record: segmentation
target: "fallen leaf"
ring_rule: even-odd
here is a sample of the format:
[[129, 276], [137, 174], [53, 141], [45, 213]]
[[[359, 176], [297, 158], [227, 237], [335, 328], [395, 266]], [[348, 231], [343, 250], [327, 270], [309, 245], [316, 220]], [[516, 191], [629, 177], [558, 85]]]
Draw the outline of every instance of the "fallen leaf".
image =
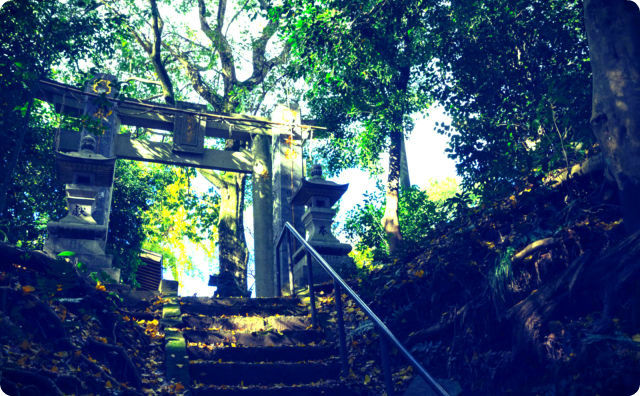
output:
[[24, 285], [26, 286], [22, 286], [22, 291], [25, 293], [30, 293], [34, 291], [35, 291], [35, 289], [34, 287], [29, 285]]

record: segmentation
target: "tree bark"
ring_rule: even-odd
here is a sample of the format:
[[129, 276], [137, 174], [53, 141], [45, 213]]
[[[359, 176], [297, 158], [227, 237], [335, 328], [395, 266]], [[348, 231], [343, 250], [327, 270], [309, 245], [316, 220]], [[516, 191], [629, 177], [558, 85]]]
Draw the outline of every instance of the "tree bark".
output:
[[386, 189], [386, 195], [385, 212], [382, 221], [382, 225], [387, 236], [390, 254], [395, 254], [400, 247], [402, 240], [402, 236], [400, 228], [398, 212], [399, 208], [400, 175], [401, 171], [401, 149], [403, 136], [400, 124], [391, 131], [390, 135], [391, 143], [389, 151], [389, 171]]
[[626, 0], [584, 0], [584, 16], [590, 51], [593, 82], [592, 113], [591, 122], [593, 131], [600, 143], [604, 156], [605, 162], [617, 185], [622, 203], [625, 226], [630, 233], [640, 228], [640, 206], [636, 202], [640, 191], [640, 11], [634, 2]]
[[248, 251], [244, 234], [243, 216], [246, 175], [229, 172], [221, 172], [217, 174], [209, 170], [200, 170], [201, 174], [217, 188], [221, 196], [218, 227], [219, 271], [216, 295], [221, 297], [240, 296], [248, 296], [247, 271]]
[[400, 186], [401, 190], [405, 190], [411, 187], [410, 175], [408, 165], [405, 140], [403, 137], [401, 145], [401, 156], [400, 179]]

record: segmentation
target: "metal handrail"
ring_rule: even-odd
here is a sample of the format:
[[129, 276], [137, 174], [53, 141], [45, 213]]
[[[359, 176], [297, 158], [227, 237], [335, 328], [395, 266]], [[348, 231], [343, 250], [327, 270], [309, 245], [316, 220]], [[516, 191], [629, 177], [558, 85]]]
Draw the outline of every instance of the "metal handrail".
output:
[[[307, 259], [307, 269], [312, 320], [313, 325], [317, 325], [312, 266], [313, 257], [320, 265], [333, 279], [339, 330], [340, 348], [343, 370], [347, 371], [348, 363], [346, 353], [346, 341], [342, 309], [341, 288], [345, 291], [377, 326], [381, 333], [381, 350], [383, 370], [385, 378], [385, 385], [388, 396], [393, 395], [393, 386], [391, 378], [387, 345], [388, 341], [395, 345], [431, 388], [441, 396], [450, 396], [447, 392], [426, 370], [401, 343], [384, 323], [357, 294], [348, 285], [325, 260], [297, 231], [290, 223], [286, 222], [277, 240], [275, 248], [276, 252], [275, 270], [276, 274], [277, 294], [281, 297], [280, 254], [280, 248], [286, 231], [298, 241], [306, 251]], [[291, 249], [291, 239], [289, 238], [287, 246], [288, 252], [289, 288], [294, 296], [293, 277], [293, 259]]]

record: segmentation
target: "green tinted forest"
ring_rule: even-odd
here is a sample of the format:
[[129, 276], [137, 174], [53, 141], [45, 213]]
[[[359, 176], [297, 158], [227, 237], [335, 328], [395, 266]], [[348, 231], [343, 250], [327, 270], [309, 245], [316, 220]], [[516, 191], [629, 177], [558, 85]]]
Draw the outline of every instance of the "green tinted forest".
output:
[[[53, 297], [71, 281], [42, 268], [65, 260], [24, 255], [44, 248], [48, 222], [65, 216], [65, 188], [57, 179], [55, 154], [62, 130], [82, 132], [85, 122], [38, 98], [43, 79], [81, 87], [101, 72], [118, 79], [118, 99], [151, 101], [172, 107], [184, 102], [198, 103], [208, 112], [270, 117], [279, 103], [298, 104], [303, 118], [319, 128], [303, 151], [307, 171], [318, 161], [329, 178], [354, 167], [368, 172], [378, 183], [339, 223], [340, 237], [353, 246], [354, 269], [343, 276], [434, 377], [455, 383], [453, 395], [633, 395], [640, 385], [640, 296], [636, 290], [640, 274], [640, 99], [640, 8], [630, 0], [584, 0], [580, 1], [298, 0], [9, 0], [0, 9], [0, 238], [2, 249], [0, 280], [4, 298], [16, 299], [17, 314], [2, 301], [0, 340], [23, 347], [2, 354], [0, 370], [29, 371], [58, 382], [59, 369], [82, 383], [75, 391], [98, 387], [96, 394], [129, 394], [124, 380], [105, 375], [89, 385], [68, 360], [51, 366], [48, 356], [20, 361], [38, 341], [22, 324], [35, 303], [34, 316], [46, 322], [49, 314], [61, 316], [60, 303], [81, 291], [94, 293], [116, 316], [99, 313], [99, 302], [75, 316], [97, 316], [96, 328], [75, 328], [78, 337], [105, 337], [104, 326], [112, 326], [105, 338], [116, 345], [116, 324], [126, 322], [125, 349], [145, 351], [156, 365], [133, 359], [150, 378], [138, 379], [137, 394], [183, 394], [199, 387], [162, 380], [160, 345], [139, 340], [156, 335], [155, 315], [137, 323], [122, 301], [122, 290], [141, 286], [136, 276], [142, 248], [163, 254], [164, 271], [182, 282], [186, 273], [205, 272], [194, 265], [197, 256], [215, 264], [221, 280], [216, 293], [221, 297], [251, 296], [253, 252], [248, 249], [244, 217], [252, 207], [252, 179], [245, 174], [117, 160], [107, 248], [122, 276], [119, 285], [104, 286], [104, 280], [85, 276], [74, 294]], [[458, 178], [433, 180], [430, 185], [411, 185], [405, 144], [413, 134], [436, 133], [448, 138], [447, 156], [454, 161]], [[370, 388], [370, 394], [383, 394], [383, 380], [372, 363], [380, 349], [358, 307], [346, 307], [347, 322], [357, 323], [349, 333], [351, 369], [345, 380]], [[391, 357], [398, 394], [408, 387], [415, 373], [397, 354]], [[123, 126], [120, 131], [139, 141], [163, 141], [171, 136], [150, 128]], [[448, 118], [438, 121], [435, 131], [416, 130], [414, 120], [441, 106]], [[205, 147], [229, 151], [250, 149], [250, 141], [231, 138], [207, 139]], [[331, 293], [318, 303], [330, 313]], [[35, 275], [20, 275], [21, 267], [34, 268]], [[152, 303], [148, 311], [160, 315]]]

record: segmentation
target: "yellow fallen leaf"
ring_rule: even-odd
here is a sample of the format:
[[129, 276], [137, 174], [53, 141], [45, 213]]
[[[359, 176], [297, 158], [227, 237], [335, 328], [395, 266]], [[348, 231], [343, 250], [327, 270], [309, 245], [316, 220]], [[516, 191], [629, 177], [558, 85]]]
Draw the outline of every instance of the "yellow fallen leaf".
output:
[[113, 387], [112, 383], [108, 380], [107, 380], [105, 384], [105, 388], [108, 388], [109, 389]]
[[175, 384], [175, 391], [178, 392], [185, 390], [185, 388], [182, 384], [178, 382], [178, 383]]
[[640, 334], [636, 334], [632, 336], [632, 340], [636, 342], [640, 342]]
[[371, 381], [371, 377], [369, 375], [365, 375], [364, 381], [364, 385], [368, 385]]
[[30, 344], [28, 340], [24, 339], [20, 345], [19, 345], [21, 349], [26, 351], [27, 350], [30, 348]]
[[22, 291], [25, 293], [30, 293], [34, 291], [35, 291], [35, 289], [34, 287], [29, 285], [24, 285], [26, 286], [22, 286]]
[[106, 291], [106, 287], [99, 281], [98, 281], [95, 287], [96, 289], [96, 290], [105, 292]]

